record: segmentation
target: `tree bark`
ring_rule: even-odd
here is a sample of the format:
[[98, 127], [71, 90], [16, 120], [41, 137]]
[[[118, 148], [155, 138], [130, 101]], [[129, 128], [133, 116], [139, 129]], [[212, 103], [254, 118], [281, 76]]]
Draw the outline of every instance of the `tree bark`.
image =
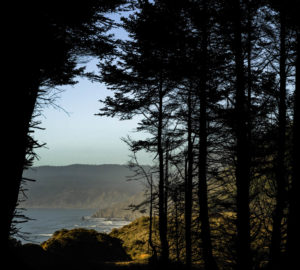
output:
[[188, 109], [187, 121], [188, 137], [187, 136], [188, 145], [187, 162], [188, 160], [187, 174], [185, 178], [185, 229], [186, 251], [186, 268], [191, 269], [192, 254], [191, 239], [191, 235], [192, 213], [192, 194], [193, 186], [192, 182], [193, 178], [193, 153], [192, 130], [192, 112], [191, 95], [192, 87], [188, 91], [188, 99], [187, 103]]
[[248, 118], [245, 99], [245, 82], [243, 58], [241, 35], [242, 34], [241, 27], [241, 15], [240, 0], [233, 0], [233, 23], [234, 33], [233, 49], [235, 60], [236, 90], [235, 113], [236, 113], [235, 122], [236, 150], [236, 167], [235, 171], [237, 194], [236, 193], [237, 216], [237, 269], [242, 270], [251, 269], [252, 259], [251, 260], [250, 241], [250, 220], [249, 197], [250, 175], [250, 160], [249, 147], [247, 123]]
[[300, 165], [299, 167], [300, 161], [299, 157], [300, 149], [300, 145], [299, 141], [300, 135], [300, 128], [299, 124], [300, 118], [300, 31], [298, 28], [297, 37], [297, 48], [296, 71], [296, 84], [294, 98], [294, 109], [293, 130], [293, 134], [292, 165], [292, 180], [290, 192], [289, 197], [289, 207], [288, 222], [287, 245], [287, 264], [289, 270], [295, 269], [295, 265], [299, 265], [299, 253], [297, 247], [300, 241], [300, 235], [299, 231], [300, 225], [299, 219], [300, 199]]
[[149, 237], [148, 241], [149, 245], [151, 248], [152, 254], [152, 258], [154, 262], [157, 262], [157, 254], [156, 249], [153, 243], [152, 234], [153, 236], [153, 229], [152, 231], [153, 225], [153, 199], [154, 201], [153, 194], [153, 182], [152, 173], [150, 176], [150, 201], [149, 218]]
[[[178, 205], [179, 199], [176, 198], [175, 201], [175, 206], [174, 204], [175, 210], [175, 238], [176, 244], [175, 242], [176, 246], [176, 261], [179, 262], [180, 262], [180, 257], [179, 240], [180, 242], [179, 237], [179, 224]], [[177, 191], [176, 194], [175, 196], [177, 196]]]
[[4, 162], [5, 168], [9, 173], [5, 182], [6, 221], [6, 230], [5, 232], [7, 241], [9, 239], [11, 227], [17, 204], [24, 166], [27, 148], [28, 146], [27, 141], [27, 137], [29, 130], [30, 123], [34, 110], [37, 98], [39, 86], [38, 73], [34, 74], [24, 71], [25, 74], [19, 78], [23, 85], [17, 84], [20, 87], [16, 93], [10, 93], [13, 95], [11, 99], [14, 103], [14, 113], [9, 116], [10, 121], [9, 126], [10, 134], [14, 134], [7, 139], [4, 153], [6, 157]]
[[165, 186], [165, 207], [164, 205], [165, 213], [166, 217], [168, 217], [168, 206], [169, 188], [169, 140], [167, 137], [165, 144], [165, 165], [164, 163], [165, 171], [165, 180], [164, 178]]
[[285, 156], [286, 144], [286, 75], [286, 48], [285, 44], [286, 34], [286, 16], [283, 7], [280, 12], [280, 81], [279, 106], [279, 110], [278, 139], [277, 143], [278, 147], [277, 155], [275, 163], [276, 173], [276, 205], [275, 210], [273, 216], [273, 226], [271, 243], [270, 252], [270, 261], [272, 269], [280, 269], [281, 257], [281, 246], [282, 234], [281, 236], [283, 212], [285, 204], [286, 176]]
[[208, 204], [207, 183], [207, 74], [208, 70], [207, 61], [208, 57], [207, 44], [208, 37], [207, 28], [207, 2], [204, 0], [203, 3], [203, 13], [202, 36], [202, 42], [201, 46], [202, 50], [201, 61], [200, 88], [199, 91], [200, 107], [199, 130], [199, 141], [198, 180], [198, 196], [200, 211], [199, 215], [201, 224], [201, 236], [203, 248], [203, 257], [205, 265], [206, 270], [218, 269], [212, 253], [211, 232], [209, 220]]
[[159, 160], [159, 232], [161, 244], [161, 251], [160, 262], [164, 265], [168, 263], [169, 257], [169, 250], [167, 238], [167, 221], [165, 205], [165, 192], [164, 169], [164, 158], [162, 137], [163, 125], [163, 95], [162, 82], [160, 82], [159, 93], [159, 99], [158, 126], [157, 145], [157, 149]]

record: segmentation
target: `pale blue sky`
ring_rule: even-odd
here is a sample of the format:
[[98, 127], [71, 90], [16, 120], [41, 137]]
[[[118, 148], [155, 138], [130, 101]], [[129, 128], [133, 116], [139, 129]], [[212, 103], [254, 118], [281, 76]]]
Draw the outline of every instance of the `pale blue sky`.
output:
[[[36, 151], [40, 159], [35, 161], [34, 166], [47, 165], [67, 165], [76, 163], [89, 164], [124, 164], [128, 162], [130, 153], [126, 144], [120, 138], [130, 135], [134, 138], [143, 138], [142, 134], [132, 133], [137, 125], [137, 120], [119, 121], [118, 119], [95, 116], [102, 104], [98, 101], [112, 94], [103, 84], [97, 83], [93, 83], [86, 79], [78, 78], [79, 83], [74, 86], [66, 86], [62, 87], [65, 91], [60, 94], [60, 98], [55, 103], [69, 113], [50, 107], [43, 108], [43, 116], [39, 118], [42, 122], [41, 126], [46, 130], [36, 130], [34, 136], [39, 142], [47, 144], [46, 148], [41, 148]], [[139, 155], [139, 160], [141, 164], [151, 164], [151, 158], [144, 153]], [[113, 31], [118, 38], [127, 38], [126, 32], [120, 28]], [[96, 70], [96, 66], [97, 60], [92, 60], [87, 67], [89, 71]], [[114, 14], [109, 17], [119, 20], [119, 15]]]
[[[108, 163], [125, 164], [129, 160], [128, 155], [130, 154], [125, 143], [121, 141], [121, 137], [125, 137], [128, 134], [136, 138], [141, 138], [143, 134], [138, 134], [133, 132], [137, 125], [137, 119], [125, 121], [120, 121], [117, 119], [97, 116], [93, 115], [98, 112], [100, 107], [103, 106], [98, 99], [104, 99], [107, 95], [111, 95], [111, 91], [107, 90], [104, 84], [97, 83], [93, 83], [86, 79], [79, 79], [79, 83], [74, 86], [68, 86], [62, 87], [65, 91], [60, 94], [60, 98], [55, 102], [66, 111], [51, 107], [47, 107], [43, 109], [43, 116], [39, 118], [42, 122], [41, 126], [47, 130], [36, 130], [34, 137], [40, 141], [47, 143], [47, 148], [38, 149], [37, 152], [41, 159], [35, 161], [35, 166], [46, 165], [65, 165], [77, 163], [92, 164], [110, 164]], [[144, 164], [149, 164], [152, 160], [144, 154], [140, 156], [140, 162]]]

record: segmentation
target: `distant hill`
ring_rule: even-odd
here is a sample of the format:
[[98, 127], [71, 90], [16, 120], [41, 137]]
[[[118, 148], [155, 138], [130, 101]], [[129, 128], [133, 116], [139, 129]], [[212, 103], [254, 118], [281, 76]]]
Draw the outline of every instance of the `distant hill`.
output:
[[[43, 166], [30, 168], [24, 172], [24, 177], [36, 180], [35, 182], [27, 182], [26, 187], [28, 190], [26, 194], [28, 198], [22, 203], [21, 207], [34, 208], [75, 208], [98, 209], [108, 209], [115, 208], [119, 205], [124, 205], [125, 202], [135, 201], [137, 197], [140, 198], [143, 191], [143, 185], [136, 181], [128, 181], [127, 178], [133, 174], [127, 166], [123, 165], [86, 165], [77, 164], [66, 166]], [[115, 209], [112, 217], [118, 217], [118, 210]]]

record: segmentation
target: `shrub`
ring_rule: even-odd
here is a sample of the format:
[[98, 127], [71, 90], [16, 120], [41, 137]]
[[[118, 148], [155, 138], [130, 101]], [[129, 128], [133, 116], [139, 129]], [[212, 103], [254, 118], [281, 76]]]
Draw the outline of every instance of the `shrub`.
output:
[[70, 258], [73, 260], [80, 260], [115, 261], [127, 261], [131, 259], [126, 253], [122, 246], [121, 240], [103, 233], [100, 233], [94, 230], [79, 228], [68, 230], [64, 229], [55, 232], [51, 238], [41, 244], [43, 249], [53, 254], [59, 255]]

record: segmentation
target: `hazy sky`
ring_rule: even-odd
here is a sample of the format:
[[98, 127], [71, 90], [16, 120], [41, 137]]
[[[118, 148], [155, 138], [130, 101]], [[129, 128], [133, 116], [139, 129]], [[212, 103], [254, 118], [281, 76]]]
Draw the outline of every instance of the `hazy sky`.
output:
[[[137, 125], [138, 120], [119, 121], [119, 119], [96, 116], [94, 115], [99, 112], [99, 108], [103, 105], [98, 101], [112, 94], [103, 84], [97, 83], [93, 83], [86, 79], [78, 78], [79, 83], [74, 86], [68, 86], [60, 87], [64, 90], [55, 103], [68, 112], [51, 107], [47, 107], [43, 109], [43, 116], [39, 118], [42, 122], [41, 126], [46, 130], [36, 130], [34, 136], [39, 142], [47, 144], [45, 148], [41, 148], [36, 151], [40, 159], [35, 161], [34, 166], [47, 165], [67, 165], [76, 163], [91, 164], [124, 164], [128, 162], [130, 153], [126, 144], [120, 138], [130, 135], [134, 138], [142, 138], [144, 135], [133, 132]], [[114, 29], [113, 32], [117, 38], [127, 39], [127, 32], [121, 29]], [[145, 154], [139, 154], [139, 160], [141, 164], [151, 164], [151, 158]], [[92, 71], [97, 70], [96, 65], [98, 61], [94, 60], [87, 65], [87, 71]], [[111, 14], [110, 17], [119, 22], [120, 14]], [[124, 17], [127, 13], [122, 14]]]
[[[128, 133], [135, 138], [141, 138], [143, 135], [133, 132], [137, 124], [137, 120], [119, 121], [118, 119], [95, 116], [102, 104], [98, 100], [104, 98], [111, 93], [103, 84], [93, 83], [86, 79], [79, 79], [79, 83], [74, 86], [68, 86], [62, 87], [65, 91], [61, 93], [59, 98], [56, 103], [58, 105], [68, 112], [67, 113], [54, 107], [44, 108], [42, 117], [40, 118], [42, 122], [41, 126], [46, 130], [36, 130], [34, 137], [40, 141], [47, 143], [47, 148], [36, 150], [41, 159], [35, 161], [35, 166], [46, 165], [65, 165], [77, 163], [92, 164], [124, 164], [128, 162], [130, 153], [125, 143], [121, 141], [121, 137], [125, 137]], [[145, 155], [140, 155], [140, 162], [144, 164], [150, 164], [150, 158]], [[95, 63], [95, 61], [88, 65], [91, 70]]]

